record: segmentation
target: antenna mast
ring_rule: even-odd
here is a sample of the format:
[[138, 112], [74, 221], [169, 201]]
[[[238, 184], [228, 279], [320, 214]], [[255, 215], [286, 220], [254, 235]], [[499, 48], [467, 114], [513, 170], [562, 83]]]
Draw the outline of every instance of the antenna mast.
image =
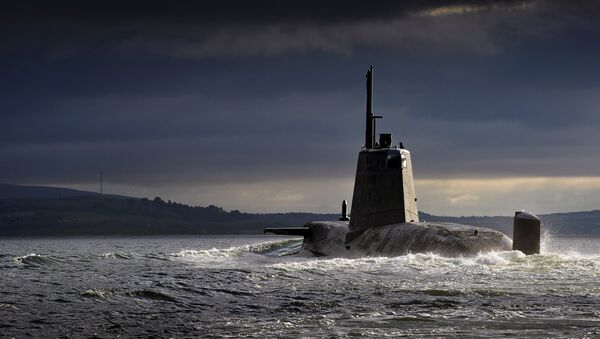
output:
[[102, 196], [103, 192], [103, 171], [104, 170], [100, 169], [100, 193]]
[[375, 119], [382, 118], [382, 116], [377, 116], [373, 114], [373, 66], [371, 65], [368, 71], [366, 76], [367, 80], [366, 84], [367, 90], [366, 117], [365, 149], [373, 149], [375, 145], [375, 136], [376, 132], [375, 123]]

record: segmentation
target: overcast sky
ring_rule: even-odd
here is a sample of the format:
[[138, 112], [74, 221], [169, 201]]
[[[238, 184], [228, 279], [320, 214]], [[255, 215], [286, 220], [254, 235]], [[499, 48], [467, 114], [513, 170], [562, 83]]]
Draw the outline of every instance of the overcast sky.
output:
[[356, 160], [363, 141], [365, 71], [371, 63], [375, 66], [375, 112], [385, 117], [378, 124], [379, 132], [390, 132], [411, 151], [420, 211], [443, 215], [509, 215], [522, 208], [538, 213], [600, 209], [600, 5], [595, 1], [252, 1], [220, 1], [210, 4], [200, 1], [17, 1], [0, 4], [0, 183], [48, 185], [98, 190], [100, 167], [104, 170], [105, 192], [167, 199], [197, 205], [213, 204], [249, 212], [291, 211], [338, 212], [341, 199], [351, 200]]

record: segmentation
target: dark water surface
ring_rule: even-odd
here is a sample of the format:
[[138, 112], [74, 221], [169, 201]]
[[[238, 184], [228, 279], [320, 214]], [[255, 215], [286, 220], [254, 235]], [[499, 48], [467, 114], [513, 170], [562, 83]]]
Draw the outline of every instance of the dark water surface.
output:
[[0, 239], [0, 337], [88, 337], [96, 335], [103, 337], [320, 337], [383, 336], [438, 337], [600, 337], [600, 238], [552, 238], [545, 241], [543, 255], [525, 257], [521, 252], [493, 252], [473, 258], [446, 258], [430, 254], [416, 254], [393, 258], [334, 259], [312, 256], [307, 253], [280, 256], [300, 249], [300, 240], [275, 237], [129, 237]]

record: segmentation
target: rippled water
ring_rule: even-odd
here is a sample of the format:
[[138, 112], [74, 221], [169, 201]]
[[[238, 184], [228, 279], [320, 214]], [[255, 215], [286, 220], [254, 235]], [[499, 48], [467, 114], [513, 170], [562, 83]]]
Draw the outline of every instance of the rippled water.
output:
[[471, 258], [446, 258], [430, 254], [417, 254], [391, 258], [336, 259], [316, 257], [306, 253], [285, 255], [299, 250], [301, 242], [297, 239], [258, 237], [172, 237], [0, 239], [0, 336], [85, 337], [96, 335], [104, 337], [193, 337], [314, 337], [381, 336], [440, 337], [600, 337], [600, 238], [546, 238], [542, 255], [526, 256], [519, 252], [494, 252]]

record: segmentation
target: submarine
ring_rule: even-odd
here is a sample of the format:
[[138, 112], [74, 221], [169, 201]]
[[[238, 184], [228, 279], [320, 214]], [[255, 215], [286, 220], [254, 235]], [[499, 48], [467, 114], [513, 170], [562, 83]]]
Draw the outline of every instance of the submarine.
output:
[[369, 67], [366, 76], [366, 86], [367, 92], [365, 128], [365, 144], [359, 152], [350, 215], [347, 215], [347, 202], [343, 200], [341, 217], [337, 220], [327, 221], [312, 221], [302, 227], [268, 228], [264, 230], [264, 234], [272, 234], [304, 237], [302, 248], [317, 255], [350, 258], [369, 256], [397, 256], [413, 253], [434, 253], [444, 256], [474, 256], [479, 253], [493, 251], [519, 250], [526, 254], [537, 254], [540, 250], [540, 219], [533, 214], [525, 212], [516, 212], [513, 221], [513, 239], [499, 231], [483, 227], [445, 222], [428, 222], [419, 220], [412, 168], [411, 152], [401, 144], [393, 144], [391, 134], [381, 133], [376, 141], [376, 120], [383, 117], [373, 113], [373, 66]]

